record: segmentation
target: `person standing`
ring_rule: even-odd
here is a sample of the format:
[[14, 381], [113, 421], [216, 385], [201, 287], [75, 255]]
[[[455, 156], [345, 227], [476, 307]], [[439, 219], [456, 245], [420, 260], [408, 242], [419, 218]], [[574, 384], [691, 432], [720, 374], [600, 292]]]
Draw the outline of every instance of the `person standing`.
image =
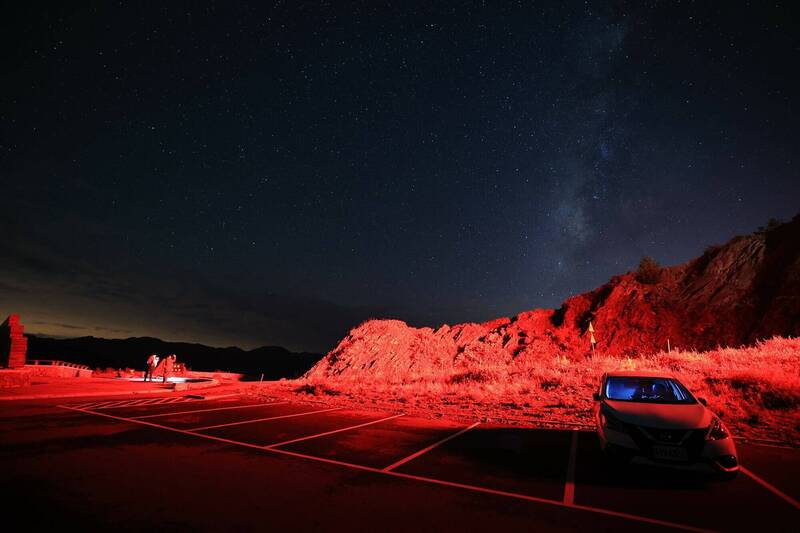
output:
[[148, 381], [148, 377], [151, 382], [152, 380], [154, 371], [158, 365], [159, 359], [157, 354], [153, 353], [148, 357], [143, 381]]
[[172, 373], [173, 369], [174, 362], [177, 357], [173, 354], [166, 356], [164, 363], [163, 374], [163, 381], [161, 382], [166, 382], [169, 376]]

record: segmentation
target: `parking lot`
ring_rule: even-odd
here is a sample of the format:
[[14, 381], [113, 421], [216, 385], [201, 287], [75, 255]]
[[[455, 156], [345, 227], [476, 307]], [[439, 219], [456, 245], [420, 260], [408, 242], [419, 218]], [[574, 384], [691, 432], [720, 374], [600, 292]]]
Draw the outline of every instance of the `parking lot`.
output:
[[180, 401], [155, 399], [81, 402], [65, 404], [61, 408], [212, 441], [311, 462], [323, 462], [377, 476], [387, 476], [523, 501], [568, 508], [589, 515], [617, 517], [631, 523], [714, 530], [741, 529], [745, 523], [773, 529], [793, 529], [800, 515], [797, 505], [800, 456], [796, 450], [744, 444], [739, 445], [744, 471], [733, 481], [723, 481], [703, 473], [634, 465], [623, 469], [610, 467], [599, 452], [594, 435], [589, 432], [528, 429], [490, 424], [461, 424], [449, 421], [413, 418], [400, 413], [377, 412], [281, 402], [263, 403], [245, 399], [194, 400], [186, 398]]
[[[766, 486], [747, 474], [732, 481], [716, 481], [701, 473], [642, 467], [612, 471], [599, 453], [592, 433], [573, 431], [535, 430], [489, 425], [461, 425], [449, 422], [410, 418], [399, 414], [329, 408], [279, 402], [265, 404], [229, 400], [211, 403], [177, 404], [114, 402], [69, 405], [64, 407], [232, 444], [318, 461], [332, 462], [345, 467], [481, 492], [500, 494], [510, 498], [550, 503], [606, 515], [613, 514], [635, 521], [714, 529], [735, 528], [751, 520], [754, 508], [764, 513], [763, 523], [789, 527], [798, 517], [792, 501], [781, 497], [792, 493], [789, 487]], [[741, 445], [743, 456], [771, 454], [760, 447]], [[784, 470], [785, 465], [775, 465], [775, 470]]]

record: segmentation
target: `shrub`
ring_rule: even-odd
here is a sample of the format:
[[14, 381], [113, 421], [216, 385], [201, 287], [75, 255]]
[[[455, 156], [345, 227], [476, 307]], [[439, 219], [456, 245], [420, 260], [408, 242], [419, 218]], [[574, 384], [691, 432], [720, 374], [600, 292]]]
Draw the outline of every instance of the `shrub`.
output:
[[783, 224], [783, 220], [772, 218], [770, 218], [765, 226], [761, 226], [757, 229], [756, 234], [764, 234], [769, 232], [775, 229]]
[[555, 389], [562, 385], [562, 380], [557, 377], [555, 378], [545, 379], [540, 382], [540, 388], [545, 391]]
[[772, 410], [787, 410], [796, 407], [800, 404], [800, 394], [795, 390], [778, 388], [764, 391], [761, 396], [763, 406], [767, 409]]
[[656, 284], [660, 279], [662, 269], [658, 262], [649, 256], [645, 256], [641, 260], [637, 269], [636, 278], [640, 283], [647, 284]]
[[337, 396], [341, 393], [334, 389], [325, 386], [320, 384], [316, 384], [306, 383], [296, 388], [295, 392], [315, 396], [328, 395], [333, 396]]
[[473, 383], [484, 383], [494, 381], [498, 378], [494, 373], [484, 369], [468, 371], [451, 376], [448, 381], [451, 384], [460, 384], [472, 382]]

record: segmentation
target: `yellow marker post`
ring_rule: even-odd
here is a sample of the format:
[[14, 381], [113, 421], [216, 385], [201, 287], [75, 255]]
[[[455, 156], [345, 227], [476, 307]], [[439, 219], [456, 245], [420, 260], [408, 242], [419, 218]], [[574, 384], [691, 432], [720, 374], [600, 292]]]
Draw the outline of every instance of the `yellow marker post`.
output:
[[590, 340], [592, 352], [592, 356], [594, 356], [595, 352], [595, 346], [597, 341], [596, 340], [593, 333], [594, 333], [594, 329], [591, 321], [590, 321], [588, 330], [590, 333]]

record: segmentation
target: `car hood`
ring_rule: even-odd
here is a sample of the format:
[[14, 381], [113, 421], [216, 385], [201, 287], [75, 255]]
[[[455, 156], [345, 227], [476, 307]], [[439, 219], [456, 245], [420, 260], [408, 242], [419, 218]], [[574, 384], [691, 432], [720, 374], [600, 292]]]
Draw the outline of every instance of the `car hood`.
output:
[[625, 423], [662, 429], [697, 429], [707, 427], [711, 424], [713, 415], [706, 407], [699, 403], [693, 404], [662, 404], [606, 400], [605, 403], [615, 417]]

